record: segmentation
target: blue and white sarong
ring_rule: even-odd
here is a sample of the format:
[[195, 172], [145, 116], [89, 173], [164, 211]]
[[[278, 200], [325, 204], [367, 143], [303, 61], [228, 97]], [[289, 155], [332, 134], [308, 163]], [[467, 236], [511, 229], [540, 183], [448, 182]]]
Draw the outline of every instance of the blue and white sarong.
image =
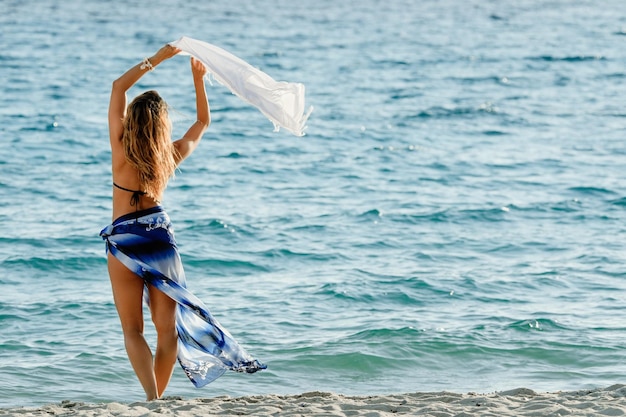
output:
[[267, 368], [248, 354], [217, 321], [202, 302], [187, 289], [184, 271], [178, 251], [169, 217], [162, 207], [158, 206], [121, 216], [99, 233], [106, 242], [106, 247], [109, 252], [129, 269], [143, 279], [146, 284], [152, 285], [177, 302], [176, 315], [176, 326], [178, 334], [178, 360], [189, 379], [198, 388], [206, 385], [219, 377], [227, 370], [251, 373]]

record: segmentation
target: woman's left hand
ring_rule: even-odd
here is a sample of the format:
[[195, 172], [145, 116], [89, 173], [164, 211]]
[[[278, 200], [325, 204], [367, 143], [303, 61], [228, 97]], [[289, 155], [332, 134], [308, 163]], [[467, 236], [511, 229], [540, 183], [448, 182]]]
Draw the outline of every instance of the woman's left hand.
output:
[[159, 63], [172, 57], [182, 51], [179, 48], [166, 44], [156, 52], [150, 60], [154, 66], [158, 65]]

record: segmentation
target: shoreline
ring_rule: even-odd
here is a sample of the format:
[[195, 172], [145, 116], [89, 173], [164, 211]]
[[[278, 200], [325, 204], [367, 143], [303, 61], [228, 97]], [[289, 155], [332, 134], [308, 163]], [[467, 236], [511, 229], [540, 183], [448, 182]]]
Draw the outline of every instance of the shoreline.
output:
[[172, 396], [149, 402], [136, 402], [125, 404], [116, 402], [93, 404], [68, 400], [38, 407], [0, 408], [0, 415], [5, 416], [104, 416], [179, 416], [183, 417], [200, 416], [246, 415], [263, 416], [359, 416], [376, 417], [404, 415], [414, 415], [440, 417], [465, 416], [561, 416], [565, 415], [588, 416], [606, 415], [611, 416], [626, 415], [626, 385], [618, 384], [605, 388], [575, 391], [538, 392], [525, 388], [482, 394], [478, 393], [426, 392], [380, 395], [355, 396], [316, 391], [293, 395], [267, 395], [236, 397], [223, 397], [186, 399]]

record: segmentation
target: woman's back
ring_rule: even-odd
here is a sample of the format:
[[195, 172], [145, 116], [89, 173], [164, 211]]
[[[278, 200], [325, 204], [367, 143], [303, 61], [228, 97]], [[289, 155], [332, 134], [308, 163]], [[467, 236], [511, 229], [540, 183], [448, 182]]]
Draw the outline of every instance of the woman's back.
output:
[[114, 151], [112, 157], [113, 162], [112, 165], [113, 191], [112, 198], [113, 208], [112, 218], [115, 219], [121, 216], [135, 211], [144, 210], [158, 205], [161, 199], [162, 191], [158, 195], [156, 200], [145, 194], [139, 181], [139, 176], [137, 171], [126, 159], [124, 154], [118, 155]]
[[112, 153], [113, 195], [113, 218], [135, 211], [146, 209], [158, 205], [169, 178], [173, 174], [178, 162], [176, 149], [171, 140], [171, 125], [165, 100], [155, 91], [151, 90], [139, 95], [126, 108], [125, 98], [110, 110], [110, 134]]

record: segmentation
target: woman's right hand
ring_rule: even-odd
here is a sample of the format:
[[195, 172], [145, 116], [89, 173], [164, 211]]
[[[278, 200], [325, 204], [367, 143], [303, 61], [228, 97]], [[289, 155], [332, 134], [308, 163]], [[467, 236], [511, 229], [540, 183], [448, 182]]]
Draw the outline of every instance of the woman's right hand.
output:
[[193, 77], [201, 79], [206, 75], [208, 71], [206, 67], [203, 63], [203, 62], [199, 60], [194, 57], [191, 57], [191, 68]]

